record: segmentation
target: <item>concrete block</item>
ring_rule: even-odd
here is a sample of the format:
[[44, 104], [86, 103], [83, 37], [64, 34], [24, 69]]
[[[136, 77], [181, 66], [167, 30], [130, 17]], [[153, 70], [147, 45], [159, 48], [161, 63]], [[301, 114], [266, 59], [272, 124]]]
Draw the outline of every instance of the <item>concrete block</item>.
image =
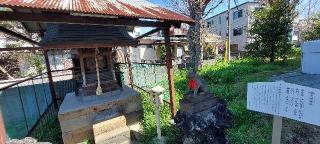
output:
[[63, 121], [60, 121], [60, 124], [62, 132], [68, 132], [72, 131], [85, 127], [89, 125], [91, 125], [91, 123], [92, 123], [90, 118], [88, 117], [90, 116], [81, 116], [77, 118], [76, 118]]
[[72, 132], [62, 132], [62, 136], [64, 144], [73, 144], [72, 137]]
[[93, 123], [93, 128], [94, 136], [100, 135], [101, 134], [106, 133], [115, 129], [123, 127], [126, 127], [126, 118], [123, 116], [119, 116], [114, 118], [106, 120], [105, 121], [94, 124]]
[[111, 140], [111, 142], [117, 140], [123, 140], [124, 138], [130, 140], [131, 138], [130, 133], [130, 129], [127, 127], [121, 127], [123, 128], [119, 128], [109, 132], [105, 133], [95, 136], [95, 143], [98, 144], [108, 144]]
[[103, 143], [95, 143], [98, 144], [132, 144], [131, 139], [127, 137], [123, 136], [117, 136], [119, 137], [112, 138], [102, 142]]
[[76, 143], [78, 143], [82, 142], [86, 140], [92, 140], [94, 139], [93, 135], [93, 131], [91, 126], [89, 125], [86, 127], [84, 127], [76, 130], [72, 132], [72, 141]]

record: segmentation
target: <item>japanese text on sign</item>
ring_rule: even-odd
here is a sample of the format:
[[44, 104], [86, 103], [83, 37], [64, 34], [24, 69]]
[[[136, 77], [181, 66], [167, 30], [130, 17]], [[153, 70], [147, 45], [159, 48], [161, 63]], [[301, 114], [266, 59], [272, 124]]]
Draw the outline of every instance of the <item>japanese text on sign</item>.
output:
[[288, 83], [284, 82], [260, 82], [256, 83], [248, 83], [247, 100], [247, 109], [260, 112], [284, 117], [304, 122], [320, 126], [320, 117], [319, 113], [320, 109], [320, 90], [318, 89]]

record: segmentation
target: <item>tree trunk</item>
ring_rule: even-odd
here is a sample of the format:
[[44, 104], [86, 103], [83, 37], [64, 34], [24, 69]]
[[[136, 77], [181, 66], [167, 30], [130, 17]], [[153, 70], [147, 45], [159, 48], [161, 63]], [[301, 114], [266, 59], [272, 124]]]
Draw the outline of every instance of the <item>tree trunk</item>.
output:
[[190, 17], [194, 19], [195, 20], [195, 24], [190, 26], [188, 33], [189, 47], [190, 54], [191, 60], [190, 62], [192, 66], [192, 69], [195, 73], [201, 66], [203, 57], [202, 42], [202, 38], [201, 33], [204, 27], [204, 21], [202, 17], [203, 13], [203, 11], [199, 6], [195, 5], [194, 4], [191, 8], [190, 6]]

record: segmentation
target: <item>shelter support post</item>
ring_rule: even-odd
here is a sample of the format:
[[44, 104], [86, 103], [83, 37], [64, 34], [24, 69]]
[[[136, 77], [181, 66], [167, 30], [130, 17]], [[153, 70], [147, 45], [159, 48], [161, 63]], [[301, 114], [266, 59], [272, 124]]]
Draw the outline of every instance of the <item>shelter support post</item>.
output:
[[95, 50], [95, 61], [96, 65], [97, 79], [97, 84], [96, 95], [102, 95], [103, 91], [102, 93], [101, 83], [100, 76], [99, 61], [98, 58], [99, 54], [99, 50], [97, 47]]
[[166, 56], [166, 63], [168, 79], [169, 88], [170, 100], [170, 104], [171, 114], [172, 118], [174, 118], [176, 114], [176, 99], [174, 89], [173, 73], [172, 56], [172, 49], [170, 43], [170, 41], [169, 28], [165, 28], [164, 27], [163, 32], [165, 38]]
[[130, 84], [133, 89], [133, 86], [134, 88], [133, 83], [134, 85], [133, 80], [132, 65], [131, 60], [131, 47], [128, 47], [127, 51], [126, 49], [126, 60], [128, 64], [129, 79]]
[[52, 77], [52, 75], [49, 61], [48, 54], [48, 50], [44, 50], [43, 53], [45, 58], [45, 62], [48, 76], [50, 90], [53, 102], [56, 109], [60, 108], [59, 107], [59, 105], [58, 101], [62, 99], [56, 94], [56, 93], [53, 80]]
[[87, 86], [86, 81], [86, 76], [85, 72], [84, 59], [82, 50], [80, 50], [79, 53], [80, 65], [81, 73], [83, 81], [82, 87], [86, 87]]

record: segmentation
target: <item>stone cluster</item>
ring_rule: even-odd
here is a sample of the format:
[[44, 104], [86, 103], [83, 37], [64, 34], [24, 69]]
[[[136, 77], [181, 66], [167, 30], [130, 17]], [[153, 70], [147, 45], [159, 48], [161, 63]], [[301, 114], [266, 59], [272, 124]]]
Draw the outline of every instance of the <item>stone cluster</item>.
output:
[[180, 109], [177, 113], [175, 120], [176, 126], [181, 130], [183, 137], [183, 144], [197, 144], [201, 143], [220, 144], [225, 144], [229, 142], [225, 134], [225, 129], [233, 127], [233, 120], [231, 112], [227, 109], [225, 101], [219, 99], [212, 94], [201, 94], [196, 97], [187, 97], [183, 98], [180, 102]]

